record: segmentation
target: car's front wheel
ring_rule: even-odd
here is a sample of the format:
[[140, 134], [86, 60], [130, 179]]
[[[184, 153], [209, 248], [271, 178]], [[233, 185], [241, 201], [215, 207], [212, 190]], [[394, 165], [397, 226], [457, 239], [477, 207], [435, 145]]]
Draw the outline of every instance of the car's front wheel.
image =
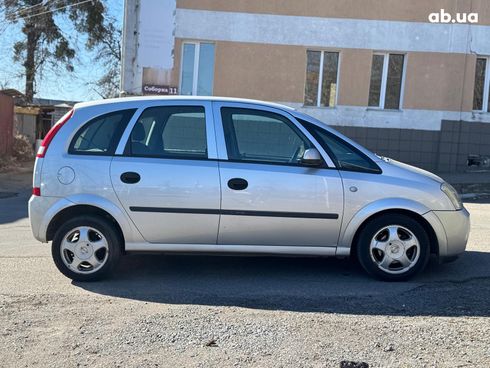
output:
[[358, 239], [357, 250], [357, 256], [360, 263], [365, 270], [370, 274], [378, 278], [389, 281], [394, 281], [405, 280], [419, 272], [426, 266], [430, 256], [430, 247], [429, 238], [425, 230], [421, 224], [411, 217], [401, 214], [387, 214], [372, 220], [362, 229]]
[[52, 255], [57, 268], [66, 276], [77, 281], [94, 281], [99, 280], [105, 277], [114, 269], [118, 262], [121, 254], [120, 239], [112, 224], [107, 220], [101, 217], [81, 216], [69, 220], [60, 227], [55, 234], [52, 244]]

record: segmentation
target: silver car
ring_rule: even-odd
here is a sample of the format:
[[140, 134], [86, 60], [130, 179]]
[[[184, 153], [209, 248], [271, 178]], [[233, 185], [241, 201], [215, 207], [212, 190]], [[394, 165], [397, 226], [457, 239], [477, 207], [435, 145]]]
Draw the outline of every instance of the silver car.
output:
[[423, 170], [374, 154], [316, 119], [285, 106], [257, 101], [225, 98], [180, 97], [125, 98], [78, 104], [57, 123], [46, 136], [37, 154], [33, 180], [33, 194], [29, 202], [29, 216], [34, 237], [42, 242], [52, 241], [52, 256], [57, 267], [65, 275], [75, 280], [88, 281], [102, 278], [112, 271], [122, 255], [128, 252], [148, 252], [217, 253], [355, 257], [369, 274], [384, 280], [404, 280], [423, 270], [432, 254], [442, 260], [453, 258], [465, 250], [469, 232], [469, 214], [462, 204], [456, 191], [439, 177]]

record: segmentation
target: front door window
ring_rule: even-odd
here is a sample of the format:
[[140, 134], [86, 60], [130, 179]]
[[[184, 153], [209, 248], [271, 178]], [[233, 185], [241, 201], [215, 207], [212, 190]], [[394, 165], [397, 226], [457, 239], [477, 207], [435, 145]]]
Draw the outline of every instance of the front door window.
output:
[[313, 147], [306, 137], [286, 118], [281, 115], [275, 113], [257, 110], [222, 107], [221, 112], [229, 160], [263, 163], [290, 164], [299, 165], [303, 156], [305, 150]]

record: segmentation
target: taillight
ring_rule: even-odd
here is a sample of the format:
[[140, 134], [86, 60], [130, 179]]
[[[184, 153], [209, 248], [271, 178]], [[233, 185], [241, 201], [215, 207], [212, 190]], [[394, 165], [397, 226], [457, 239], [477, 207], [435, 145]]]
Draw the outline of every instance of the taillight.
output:
[[49, 131], [44, 138], [38, 150], [36, 157], [41, 158], [43, 158], [45, 155], [49, 145], [53, 139], [56, 134], [65, 123], [73, 116], [74, 110], [72, 109], [63, 116]]
[[37, 196], [41, 196], [41, 192], [39, 187], [33, 187], [32, 190], [32, 195]]

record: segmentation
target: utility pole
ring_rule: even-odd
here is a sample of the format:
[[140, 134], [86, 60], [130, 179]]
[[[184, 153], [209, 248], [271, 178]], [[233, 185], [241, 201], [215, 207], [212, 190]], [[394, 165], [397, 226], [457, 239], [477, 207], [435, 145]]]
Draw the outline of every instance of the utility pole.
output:
[[138, 51], [139, 29], [140, 0], [125, 0], [124, 7], [124, 14], [123, 33], [122, 48], [120, 92], [121, 97], [139, 92], [141, 87], [135, 85], [137, 69], [137, 55]]

